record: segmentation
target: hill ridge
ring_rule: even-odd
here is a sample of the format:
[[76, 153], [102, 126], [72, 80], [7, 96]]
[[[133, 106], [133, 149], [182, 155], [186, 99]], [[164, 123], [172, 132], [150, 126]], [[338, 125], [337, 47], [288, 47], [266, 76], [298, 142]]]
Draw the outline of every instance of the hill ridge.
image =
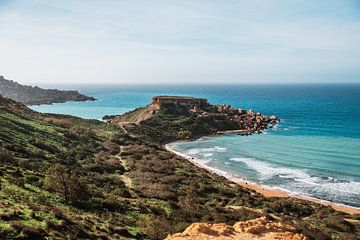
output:
[[32, 86], [22, 85], [12, 80], [5, 79], [3, 76], [0, 76], [0, 95], [10, 98], [14, 100], [22, 103], [26, 105], [35, 105], [44, 104], [61, 103], [69, 101], [93, 101], [97, 99], [87, 96], [76, 91], [70, 90], [44, 89], [37, 86]]

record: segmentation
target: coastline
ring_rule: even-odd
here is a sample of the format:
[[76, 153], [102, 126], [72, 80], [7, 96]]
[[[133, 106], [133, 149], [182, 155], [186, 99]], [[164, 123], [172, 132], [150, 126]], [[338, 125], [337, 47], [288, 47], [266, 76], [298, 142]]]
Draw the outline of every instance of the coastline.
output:
[[304, 195], [294, 194], [291, 193], [279, 188], [271, 188], [262, 186], [254, 181], [250, 181], [245, 178], [241, 176], [232, 174], [209, 166], [204, 163], [199, 159], [192, 157], [177, 151], [171, 148], [168, 143], [164, 145], [166, 150], [175, 154], [187, 160], [196, 166], [202, 168], [206, 170], [224, 177], [233, 182], [245, 188], [253, 190], [259, 193], [268, 198], [273, 197], [280, 197], [287, 198], [287, 197], [309, 201], [327, 206], [329, 206], [338, 211], [341, 211], [350, 214], [360, 214], [360, 208], [358, 208], [338, 203], [336, 203]]

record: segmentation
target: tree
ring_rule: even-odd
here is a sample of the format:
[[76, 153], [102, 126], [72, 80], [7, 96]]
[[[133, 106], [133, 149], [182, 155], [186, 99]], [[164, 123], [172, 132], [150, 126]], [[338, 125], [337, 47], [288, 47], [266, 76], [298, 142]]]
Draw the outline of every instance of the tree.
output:
[[87, 184], [79, 179], [76, 174], [72, 172], [69, 168], [65, 166], [60, 164], [56, 164], [48, 169], [46, 173], [45, 183], [45, 187], [56, 192], [60, 194], [64, 197], [66, 202], [71, 204], [78, 205], [86, 201], [90, 198], [90, 193]]

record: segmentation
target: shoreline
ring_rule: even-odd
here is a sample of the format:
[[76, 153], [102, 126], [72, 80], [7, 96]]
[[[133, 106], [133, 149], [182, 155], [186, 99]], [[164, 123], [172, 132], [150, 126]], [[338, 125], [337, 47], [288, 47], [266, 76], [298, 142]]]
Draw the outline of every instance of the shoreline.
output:
[[350, 214], [360, 214], [360, 208], [349, 206], [344, 204], [336, 203], [304, 195], [297, 194], [293, 194], [285, 190], [279, 188], [273, 187], [266, 187], [259, 184], [253, 181], [250, 181], [245, 178], [241, 176], [232, 174], [209, 166], [204, 163], [202, 163], [200, 159], [194, 158], [182, 153], [175, 150], [170, 147], [169, 144], [164, 144], [166, 150], [175, 154], [187, 160], [192, 163], [196, 166], [207, 170], [218, 175], [222, 176], [235, 183], [245, 188], [253, 190], [259, 193], [268, 198], [273, 197], [292, 198], [304, 200], [309, 201], [327, 206], [329, 206], [338, 211], [341, 211]]

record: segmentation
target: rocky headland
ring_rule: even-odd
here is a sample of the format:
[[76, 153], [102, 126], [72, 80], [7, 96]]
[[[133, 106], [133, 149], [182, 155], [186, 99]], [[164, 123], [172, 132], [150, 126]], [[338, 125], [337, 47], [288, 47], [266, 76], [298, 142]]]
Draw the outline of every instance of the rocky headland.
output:
[[198, 138], [207, 135], [219, 134], [227, 132], [236, 132], [241, 135], [250, 135], [254, 133], [259, 133], [268, 128], [272, 128], [279, 120], [275, 115], [267, 116], [252, 110], [245, 110], [227, 105], [212, 104], [208, 103], [207, 99], [179, 96], [155, 96], [150, 104], [143, 108], [139, 108], [125, 114], [112, 116], [105, 116], [104, 119], [115, 124], [126, 126], [131, 130], [135, 131], [140, 128], [144, 131], [149, 133], [149, 136], [157, 138], [160, 142], [164, 143], [176, 140], [186, 140]]
[[0, 94], [4, 97], [10, 98], [18, 102], [20, 102], [26, 105], [35, 105], [46, 104], [61, 103], [69, 101], [93, 101], [97, 99], [87, 96], [82, 94], [77, 91], [68, 91], [53, 89], [43, 89], [37, 86], [28, 86], [22, 85], [14, 81], [5, 79], [3, 76], [0, 76]]

